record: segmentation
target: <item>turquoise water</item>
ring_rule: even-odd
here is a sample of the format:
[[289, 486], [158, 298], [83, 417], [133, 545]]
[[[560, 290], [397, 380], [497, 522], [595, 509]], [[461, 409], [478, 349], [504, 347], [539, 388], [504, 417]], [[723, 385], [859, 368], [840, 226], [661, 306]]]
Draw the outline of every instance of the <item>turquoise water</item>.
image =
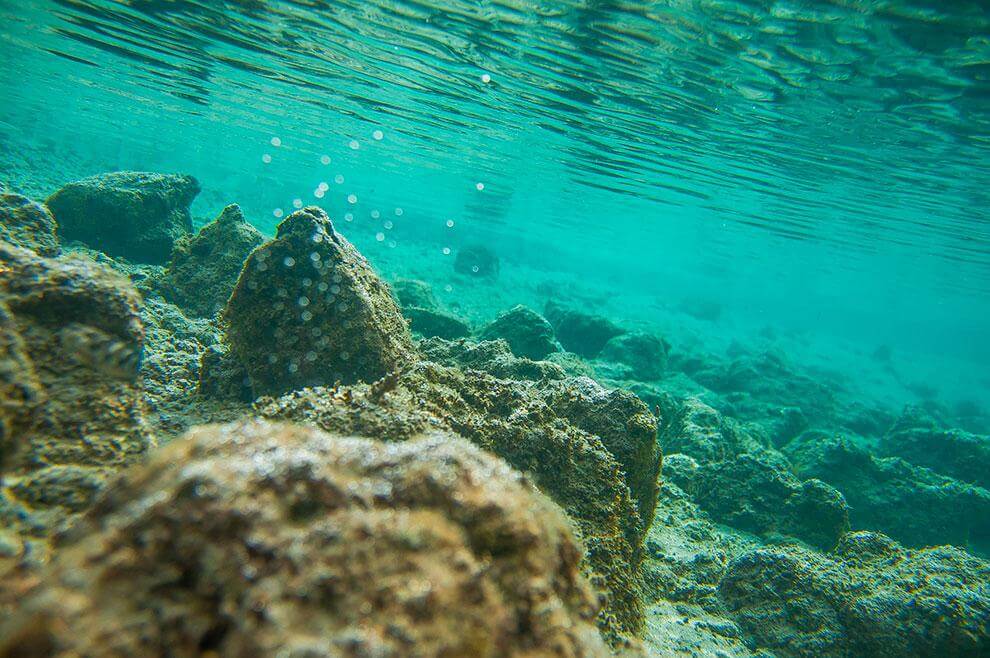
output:
[[[205, 188], [193, 207], [200, 224], [232, 201], [267, 235], [297, 200], [325, 206], [341, 230], [387, 275], [414, 274], [433, 283], [442, 298], [482, 322], [516, 301], [530, 302], [539, 283], [576, 289], [616, 321], [658, 325], [675, 345], [697, 340], [715, 351], [771, 333], [796, 362], [830, 367], [894, 406], [933, 395], [947, 404], [990, 400], [990, 245], [990, 13], [982, 2], [725, 2], [714, 0], [651, 2], [275, 2], [7, 0], [0, 2], [2, 177], [11, 186], [43, 198], [69, 180], [118, 168], [195, 174]], [[444, 249], [477, 242], [490, 244], [503, 260], [502, 284], [486, 288], [455, 279]], [[714, 323], [681, 313], [686, 301], [714, 304], [722, 311]], [[867, 357], [883, 345], [892, 351], [897, 376], [883, 372]]]

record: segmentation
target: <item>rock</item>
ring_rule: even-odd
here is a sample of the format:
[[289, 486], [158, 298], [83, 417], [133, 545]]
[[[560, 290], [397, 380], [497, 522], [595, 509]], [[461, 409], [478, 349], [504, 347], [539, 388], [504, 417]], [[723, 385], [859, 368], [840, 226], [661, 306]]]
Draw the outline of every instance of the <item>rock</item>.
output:
[[470, 326], [462, 319], [442, 311], [422, 307], [404, 306], [402, 310], [403, 315], [410, 321], [410, 328], [414, 333], [427, 338], [436, 337], [448, 340], [454, 340], [467, 337], [471, 332]]
[[815, 477], [825, 480], [842, 492], [850, 506], [850, 518], [853, 529], [879, 530], [912, 548], [950, 543], [990, 555], [990, 492], [983, 488], [965, 484], [937, 474], [928, 469], [914, 466], [898, 458], [877, 458], [850, 440], [817, 432], [807, 432], [786, 447], [785, 452], [801, 477]]
[[829, 549], [835, 546], [840, 536], [849, 529], [849, 511], [844, 497], [832, 487], [817, 479], [801, 481], [788, 471], [786, 462], [767, 453], [757, 455], [743, 454], [729, 460], [700, 465], [694, 476], [694, 497], [699, 506], [716, 519], [738, 529], [766, 536], [781, 534], [798, 538], [817, 548]]
[[38, 585], [21, 598], [0, 629], [0, 655], [28, 647], [49, 647], [52, 653], [86, 655], [248, 655], [608, 656], [593, 623], [596, 601], [578, 569], [581, 552], [558, 508], [536, 492], [519, 473], [461, 439], [441, 434], [418, 436], [397, 445], [331, 435], [311, 429], [256, 422], [196, 429], [126, 475], [72, 531]]
[[517, 356], [534, 360], [541, 360], [560, 349], [555, 339], [553, 329], [547, 320], [534, 311], [522, 305], [517, 305], [500, 315], [482, 330], [481, 339], [486, 340], [505, 339], [513, 353]]
[[[594, 583], [608, 595], [599, 622], [607, 638], [616, 643], [640, 632], [644, 620], [638, 580], [642, 539], [652, 518], [641, 516], [640, 506], [652, 508], [648, 492], [655, 488], [660, 456], [655, 443], [656, 419], [632, 396], [611, 397], [592, 382], [543, 381], [533, 382], [497, 379], [479, 369], [466, 371], [429, 362], [421, 362], [371, 385], [309, 389], [256, 402], [258, 413], [269, 418], [311, 423], [327, 430], [346, 435], [372, 436], [399, 442], [429, 429], [451, 430], [505, 459], [512, 466], [532, 475], [539, 489], [563, 507], [572, 519], [587, 550], [585, 566]], [[570, 394], [576, 399], [572, 404], [564, 402]], [[596, 412], [588, 406], [602, 404]]]
[[610, 339], [625, 332], [624, 330], [605, 318], [565, 307], [550, 299], [545, 306], [545, 315], [553, 328], [556, 336], [563, 348], [586, 358], [595, 358]]
[[275, 239], [254, 250], [245, 264], [223, 315], [227, 325], [227, 337], [232, 354], [245, 366], [255, 395], [278, 394], [308, 386], [375, 380], [407, 363], [414, 354], [408, 328], [388, 289], [361, 254], [336, 231], [323, 209], [308, 207], [290, 214], [278, 227]]
[[469, 245], [459, 249], [455, 258], [454, 269], [458, 273], [476, 277], [494, 278], [498, 276], [500, 265], [498, 256], [490, 249], [481, 245]]
[[734, 558], [718, 590], [729, 612], [755, 642], [785, 658], [802, 657], [845, 658], [851, 656], [899, 657], [904, 656], [984, 656], [990, 654], [990, 595], [986, 589], [990, 578], [990, 564], [951, 547], [908, 551], [881, 534], [862, 532], [845, 535], [833, 554], [824, 555], [795, 546], [767, 547]]
[[567, 375], [560, 366], [546, 361], [535, 361], [514, 356], [505, 340], [475, 342], [470, 340], [462, 339], [452, 341], [435, 338], [419, 342], [419, 349], [427, 359], [444, 365], [484, 371], [499, 379], [522, 380], [564, 379]]
[[199, 375], [198, 392], [206, 397], [247, 402], [251, 402], [253, 398], [250, 380], [246, 371], [240, 362], [235, 359], [223, 345], [212, 345], [202, 352]]
[[631, 378], [646, 381], [659, 379], [664, 374], [667, 365], [668, 345], [654, 335], [642, 332], [632, 332], [612, 337], [601, 349], [598, 358], [627, 366], [630, 370]]
[[936, 420], [916, 408], [909, 408], [883, 437], [879, 445], [880, 452], [887, 456], [899, 457], [913, 464], [926, 467], [936, 472], [963, 482], [974, 484], [984, 488], [990, 488], [990, 436], [974, 434], [961, 430], [940, 427]]
[[75, 257], [49, 258], [0, 242], [0, 451], [4, 480], [1, 495], [30, 503], [36, 518], [19, 518], [29, 533], [50, 532], [85, 505], [113, 472], [141, 457], [152, 442], [144, 420], [139, 371], [144, 335], [138, 308], [138, 296], [129, 282], [109, 269]]
[[402, 308], [414, 307], [431, 310], [439, 309], [439, 304], [429, 284], [420, 280], [400, 278], [391, 283], [391, 288], [396, 299]]
[[4, 192], [0, 197], [0, 239], [18, 247], [30, 249], [45, 257], [55, 257], [61, 252], [56, 233], [56, 222], [50, 211], [44, 206], [18, 194]]
[[226, 207], [214, 221], [206, 225], [194, 237], [183, 237], [177, 242], [162, 281], [164, 296], [190, 314], [201, 317], [211, 317], [223, 308], [229, 298], [246, 259], [252, 250], [264, 241], [262, 234], [245, 220], [239, 206], [233, 204]]
[[695, 398], [688, 398], [680, 402], [668, 400], [663, 415], [665, 420], [660, 433], [660, 445], [665, 454], [683, 453], [692, 457], [701, 463], [718, 462], [743, 454], [763, 452], [767, 445], [730, 418], [725, 418], [714, 409]]
[[63, 241], [76, 240], [109, 254], [144, 263], [164, 263], [168, 258], [176, 241], [192, 232], [189, 206], [200, 190], [199, 182], [191, 176], [126, 171], [98, 175], [67, 184], [47, 199], [46, 204], [57, 220], [59, 233]]

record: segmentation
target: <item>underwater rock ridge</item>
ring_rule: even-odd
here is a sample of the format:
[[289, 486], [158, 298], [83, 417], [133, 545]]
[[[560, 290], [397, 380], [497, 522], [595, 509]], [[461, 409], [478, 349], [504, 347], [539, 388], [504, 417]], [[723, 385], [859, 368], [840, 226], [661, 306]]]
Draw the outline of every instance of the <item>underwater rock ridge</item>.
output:
[[316, 206], [297, 210], [279, 224], [275, 238], [253, 250], [244, 265], [223, 314], [230, 351], [245, 368], [255, 395], [275, 395], [311, 386], [362, 381], [372, 382], [412, 361], [415, 352], [406, 323], [386, 284], [380, 280], [367, 261], [334, 227], [326, 213]]
[[130, 470], [62, 540], [54, 560], [0, 628], [0, 655], [102, 655], [199, 656], [205, 652], [244, 656], [523, 656], [600, 657], [609, 655], [594, 624], [596, 597], [578, 570], [581, 551], [563, 514], [514, 469], [462, 439], [431, 431], [395, 445], [331, 434], [299, 426], [251, 421], [221, 426], [201, 426], [152, 455], [148, 463]]

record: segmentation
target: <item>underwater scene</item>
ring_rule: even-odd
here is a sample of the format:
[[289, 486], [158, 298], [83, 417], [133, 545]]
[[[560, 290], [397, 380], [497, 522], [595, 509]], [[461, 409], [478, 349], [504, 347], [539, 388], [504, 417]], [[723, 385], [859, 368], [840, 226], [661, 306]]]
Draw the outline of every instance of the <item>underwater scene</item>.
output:
[[990, 3], [973, 0], [0, 0], [0, 582], [0, 658], [114, 656], [312, 658], [622, 656], [750, 658], [990, 657]]

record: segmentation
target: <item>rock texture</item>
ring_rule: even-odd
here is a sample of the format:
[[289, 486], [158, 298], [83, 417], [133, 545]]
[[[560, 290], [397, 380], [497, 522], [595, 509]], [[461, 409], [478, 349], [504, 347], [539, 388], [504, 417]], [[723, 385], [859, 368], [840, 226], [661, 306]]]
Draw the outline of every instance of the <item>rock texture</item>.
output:
[[561, 349], [555, 339], [553, 329], [548, 321], [533, 310], [521, 305], [517, 305], [500, 315], [482, 330], [481, 335], [482, 340], [502, 339], [507, 342], [512, 352], [517, 356], [534, 360], [540, 360]]
[[32, 252], [0, 242], [0, 456], [5, 493], [33, 508], [14, 519], [30, 534], [41, 535], [51, 530], [68, 514], [82, 509], [115, 470], [141, 456], [151, 443], [144, 423], [138, 370], [143, 341], [143, 329], [138, 309], [139, 298], [127, 280], [106, 268], [79, 258], [44, 259]]
[[907, 656], [985, 656], [990, 654], [990, 564], [949, 546], [915, 551], [905, 549], [881, 534], [864, 532], [847, 534], [832, 555], [824, 555], [794, 546], [762, 548], [733, 559], [719, 588], [720, 596], [739, 624], [761, 644], [779, 656], [841, 658], [852, 656], [900, 657]]
[[334, 227], [324, 211], [313, 206], [295, 212], [279, 224], [275, 239], [254, 250], [246, 262], [223, 314], [227, 327], [227, 338], [233, 355], [245, 366], [255, 395], [278, 394], [308, 386], [375, 380], [409, 362], [413, 349], [408, 328], [386, 284], [381, 281], [366, 260]]
[[410, 329], [415, 333], [426, 338], [436, 337], [448, 340], [454, 340], [468, 337], [471, 332], [470, 326], [462, 319], [440, 310], [418, 307], [403, 306], [402, 311], [403, 315], [409, 320]]
[[246, 221], [238, 205], [233, 204], [226, 207], [214, 221], [204, 226], [195, 236], [182, 238], [177, 242], [161, 282], [165, 297], [192, 315], [202, 317], [211, 317], [223, 308], [231, 294], [246, 259], [253, 249], [264, 241], [263, 235]]
[[553, 327], [557, 338], [565, 349], [587, 358], [595, 358], [610, 339], [626, 332], [606, 318], [566, 307], [551, 299], [545, 306], [545, 316]]
[[31, 249], [42, 256], [49, 257], [58, 256], [60, 248], [56, 234], [56, 222], [50, 211], [45, 206], [18, 194], [4, 192], [0, 197], [0, 239], [16, 246]]
[[602, 348], [598, 357], [625, 366], [629, 372], [629, 378], [648, 381], [659, 379], [666, 371], [668, 356], [668, 346], [659, 337], [643, 332], [632, 332], [612, 337]]
[[607, 637], [614, 641], [640, 631], [643, 621], [638, 574], [642, 540], [651, 519], [660, 459], [655, 435], [657, 419], [632, 395], [606, 391], [589, 380], [530, 382], [497, 379], [480, 370], [467, 371], [424, 362], [370, 385], [310, 389], [258, 402], [258, 412], [267, 417], [311, 423], [329, 431], [401, 441], [431, 428], [450, 429], [533, 476], [538, 486], [571, 516], [587, 549], [586, 566], [596, 585], [609, 595], [600, 622]]
[[330, 435], [311, 429], [257, 422], [199, 428], [155, 455], [147, 465], [132, 470], [64, 540], [56, 558], [38, 585], [21, 598], [0, 629], [0, 655], [287, 656], [607, 656], [593, 623], [596, 601], [577, 569], [581, 554], [563, 515], [515, 471], [461, 439], [434, 433], [394, 445]]
[[167, 261], [177, 240], [191, 232], [192, 228], [189, 206], [200, 190], [199, 183], [191, 176], [125, 171], [98, 175], [67, 184], [47, 199], [46, 204], [57, 220], [60, 237], [65, 241], [76, 240], [111, 255], [142, 263], [163, 263]]

